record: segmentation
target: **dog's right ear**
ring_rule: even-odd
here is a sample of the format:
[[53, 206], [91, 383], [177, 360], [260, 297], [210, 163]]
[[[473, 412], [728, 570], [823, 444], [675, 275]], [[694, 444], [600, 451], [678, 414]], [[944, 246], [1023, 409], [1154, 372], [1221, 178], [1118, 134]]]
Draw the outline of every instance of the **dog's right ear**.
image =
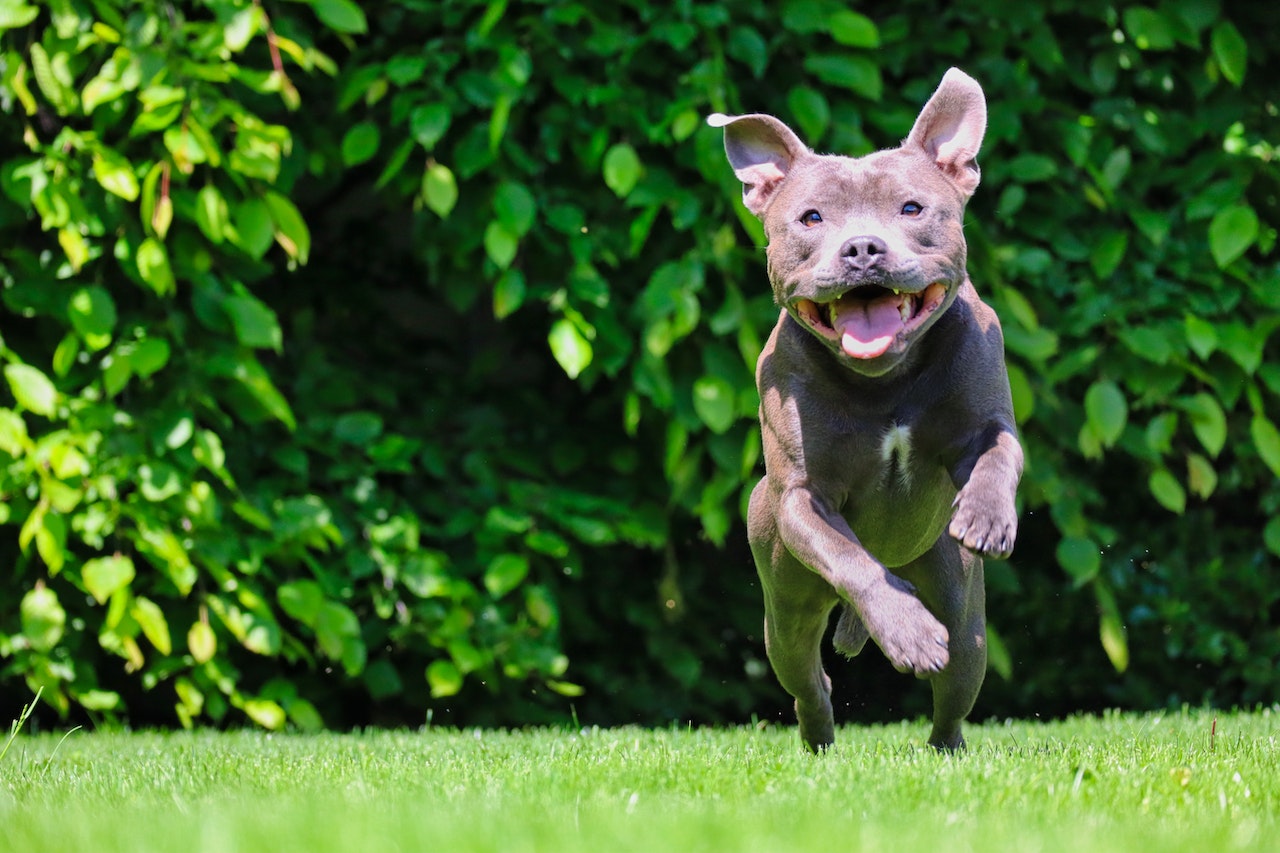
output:
[[743, 182], [743, 201], [749, 211], [760, 217], [797, 158], [809, 151], [790, 128], [776, 118], [763, 114], [732, 116], [716, 113], [708, 117], [707, 124], [725, 129], [724, 143], [727, 157], [737, 176]]

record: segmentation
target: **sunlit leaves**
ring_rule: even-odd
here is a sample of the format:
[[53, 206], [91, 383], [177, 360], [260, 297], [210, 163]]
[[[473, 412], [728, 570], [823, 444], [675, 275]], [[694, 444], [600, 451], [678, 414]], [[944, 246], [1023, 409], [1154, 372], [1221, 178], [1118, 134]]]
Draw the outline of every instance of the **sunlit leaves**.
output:
[[55, 414], [58, 397], [56, 388], [46, 375], [37, 368], [23, 364], [9, 364], [4, 367], [4, 375], [15, 400], [24, 409], [51, 419]]
[[435, 161], [430, 161], [423, 176], [422, 185], [422, 197], [427, 207], [442, 218], [448, 217], [457, 202], [459, 193], [454, 174], [448, 167]]
[[553, 324], [548, 336], [548, 342], [554, 357], [564, 371], [571, 379], [579, 376], [593, 360], [593, 348], [590, 341], [577, 324], [568, 318], [562, 318]]
[[47, 652], [54, 648], [63, 637], [67, 616], [54, 590], [40, 584], [23, 596], [19, 607], [22, 632], [33, 649], [42, 652]]
[[172, 294], [176, 286], [175, 278], [170, 263], [167, 249], [163, 243], [153, 238], [147, 238], [138, 246], [135, 257], [138, 273], [143, 281], [156, 295], [165, 296]]
[[88, 592], [101, 604], [106, 602], [114, 593], [130, 584], [136, 576], [134, 564], [130, 558], [123, 556], [112, 556], [92, 559], [85, 563], [81, 571], [81, 577]]

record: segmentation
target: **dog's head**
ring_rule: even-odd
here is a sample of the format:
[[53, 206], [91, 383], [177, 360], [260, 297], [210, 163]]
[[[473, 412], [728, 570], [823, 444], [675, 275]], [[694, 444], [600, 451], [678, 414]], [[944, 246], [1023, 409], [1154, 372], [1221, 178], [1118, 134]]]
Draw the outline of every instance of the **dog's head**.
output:
[[744, 205], [762, 220], [768, 240], [768, 266], [776, 301], [851, 368], [866, 375], [882, 375], [898, 364], [909, 348], [950, 306], [966, 276], [966, 247], [962, 229], [965, 204], [980, 182], [976, 158], [986, 126], [986, 105], [982, 90], [974, 79], [954, 68], [947, 72], [900, 147], [859, 158], [815, 154], [782, 122], [769, 115], [711, 116], [707, 122], [725, 129], [726, 155], [743, 185]]

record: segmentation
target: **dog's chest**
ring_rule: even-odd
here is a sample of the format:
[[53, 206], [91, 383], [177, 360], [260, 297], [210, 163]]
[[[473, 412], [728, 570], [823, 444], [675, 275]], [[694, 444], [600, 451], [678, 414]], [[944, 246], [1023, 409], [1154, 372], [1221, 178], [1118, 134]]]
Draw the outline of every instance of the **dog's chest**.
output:
[[854, 441], [864, 446], [851, 457], [862, 461], [846, 470], [848, 478], [841, 512], [865, 547], [887, 566], [900, 565], [917, 557], [937, 539], [949, 518], [955, 489], [926, 427], [904, 420], [892, 420], [884, 427], [860, 430]]

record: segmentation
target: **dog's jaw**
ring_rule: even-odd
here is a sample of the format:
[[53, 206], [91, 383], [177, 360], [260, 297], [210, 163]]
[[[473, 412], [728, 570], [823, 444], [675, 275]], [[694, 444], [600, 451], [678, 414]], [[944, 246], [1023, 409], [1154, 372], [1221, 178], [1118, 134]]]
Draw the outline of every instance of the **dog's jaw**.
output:
[[948, 303], [952, 290], [945, 281], [936, 281], [915, 292], [876, 286], [865, 286], [850, 289], [825, 302], [802, 298], [793, 300], [787, 307], [790, 313], [830, 349], [854, 362], [859, 372], [880, 373], [879, 362], [887, 369], [900, 358], [912, 341]]

